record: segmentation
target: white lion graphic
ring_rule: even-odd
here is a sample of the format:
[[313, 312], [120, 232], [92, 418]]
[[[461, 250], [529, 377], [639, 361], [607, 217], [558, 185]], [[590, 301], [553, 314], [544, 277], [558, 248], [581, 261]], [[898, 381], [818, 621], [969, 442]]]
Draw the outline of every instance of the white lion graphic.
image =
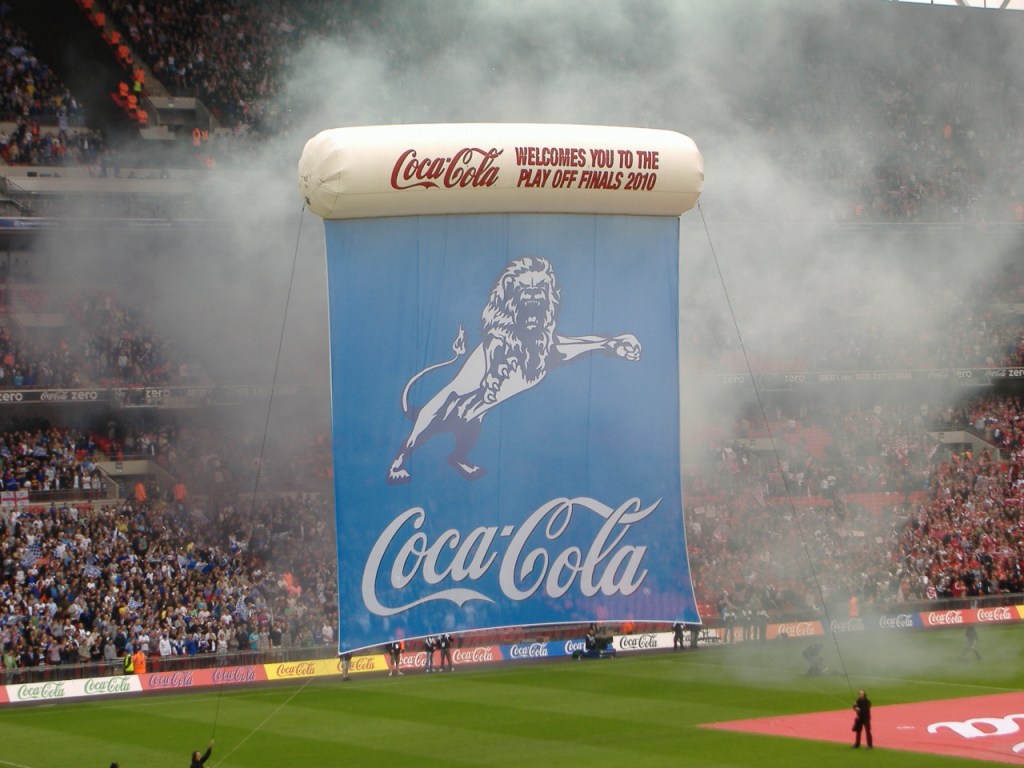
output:
[[438, 433], [452, 432], [456, 442], [447, 462], [465, 479], [478, 479], [486, 473], [485, 469], [472, 463], [466, 456], [478, 440], [484, 415], [495, 406], [537, 385], [554, 368], [574, 361], [589, 353], [599, 352], [631, 361], [640, 360], [641, 346], [635, 335], [601, 336], [563, 336], [556, 329], [560, 294], [554, 272], [547, 258], [526, 255], [509, 263], [494, 285], [481, 319], [481, 343], [472, 350], [453, 379], [420, 408], [410, 407], [408, 399], [411, 386], [425, 374], [456, 362], [465, 354], [465, 334], [461, 326], [453, 346], [454, 358], [419, 371], [406, 384], [402, 397], [403, 412], [414, 422], [410, 433], [388, 469], [387, 482], [394, 485], [411, 482], [408, 461], [416, 449]]

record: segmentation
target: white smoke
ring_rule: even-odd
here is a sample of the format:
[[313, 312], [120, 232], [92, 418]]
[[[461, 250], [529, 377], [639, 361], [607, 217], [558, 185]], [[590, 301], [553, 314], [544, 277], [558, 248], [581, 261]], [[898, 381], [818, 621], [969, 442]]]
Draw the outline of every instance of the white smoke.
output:
[[[271, 117], [283, 132], [212, 172], [205, 193], [214, 225], [156, 243], [120, 236], [48, 246], [64, 262], [69, 252], [150, 308], [162, 325], [197, 350], [215, 376], [302, 387], [304, 409], [289, 412], [288, 425], [308, 423], [322, 432], [330, 416], [323, 225], [301, 207], [295, 168], [305, 141], [321, 130], [350, 125], [444, 122], [535, 122], [605, 124], [672, 129], [692, 136], [704, 155], [707, 180], [700, 209], [683, 216], [681, 309], [684, 358], [704, 364], [684, 379], [684, 460], [691, 460], [708, 423], [729, 430], [737, 410], [753, 392], [726, 393], [703, 373], [760, 371], [767, 360], [815, 358], [823, 338], [837, 340], [827, 351], [842, 364], [846, 340], [868, 333], [884, 359], [893, 359], [950, 321], [1017, 244], [1015, 235], [978, 234], [961, 226], [962, 208], [948, 210], [949, 229], [929, 237], [856, 231], [842, 226], [862, 181], [903, 152], [919, 174], [928, 173], [943, 122], [974, 124], [971, 151], [991, 177], [973, 180], [985, 200], [1009, 200], [1020, 190], [995, 188], [1002, 160], [999, 130], [1020, 118], [1019, 73], [1024, 57], [1016, 19], [996, 23], [986, 10], [919, 8], [873, 0], [826, 3], [589, 1], [409, 2], [322, 4], [335, 9], [324, 35], [298, 35], [288, 58], [287, 80]], [[933, 116], [935, 131], [922, 136], [892, 119], [892, 99], [902, 100], [908, 112]]]

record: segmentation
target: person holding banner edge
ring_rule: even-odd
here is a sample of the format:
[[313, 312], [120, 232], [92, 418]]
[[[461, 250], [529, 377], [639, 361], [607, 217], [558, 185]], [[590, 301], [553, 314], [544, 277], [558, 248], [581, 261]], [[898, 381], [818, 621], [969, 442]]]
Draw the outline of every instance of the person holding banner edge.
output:
[[210, 739], [207, 750], [201, 755], [199, 751], [195, 750], [192, 754], [190, 768], [200, 768], [204, 765], [211, 755], [214, 744], [214, 740]]

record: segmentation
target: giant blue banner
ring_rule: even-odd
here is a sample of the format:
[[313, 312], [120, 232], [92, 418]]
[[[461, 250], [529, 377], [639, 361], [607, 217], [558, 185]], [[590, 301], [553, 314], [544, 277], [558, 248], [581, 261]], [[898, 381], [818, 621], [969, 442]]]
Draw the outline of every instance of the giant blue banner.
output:
[[388, 640], [475, 628], [634, 619], [698, 621], [686, 553], [679, 473], [678, 216], [499, 213], [326, 221], [339, 583], [339, 648], [358, 649]]

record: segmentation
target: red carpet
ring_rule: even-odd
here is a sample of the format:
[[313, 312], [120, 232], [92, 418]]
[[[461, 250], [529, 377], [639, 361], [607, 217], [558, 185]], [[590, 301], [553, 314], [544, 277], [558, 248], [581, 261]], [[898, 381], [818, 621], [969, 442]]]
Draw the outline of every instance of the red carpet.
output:
[[[1000, 762], [1024, 762], [1024, 692], [888, 706], [873, 705], [872, 722], [875, 748], [939, 754]], [[704, 724], [706, 728], [853, 744], [852, 728], [853, 716], [852, 709], [798, 715]]]

